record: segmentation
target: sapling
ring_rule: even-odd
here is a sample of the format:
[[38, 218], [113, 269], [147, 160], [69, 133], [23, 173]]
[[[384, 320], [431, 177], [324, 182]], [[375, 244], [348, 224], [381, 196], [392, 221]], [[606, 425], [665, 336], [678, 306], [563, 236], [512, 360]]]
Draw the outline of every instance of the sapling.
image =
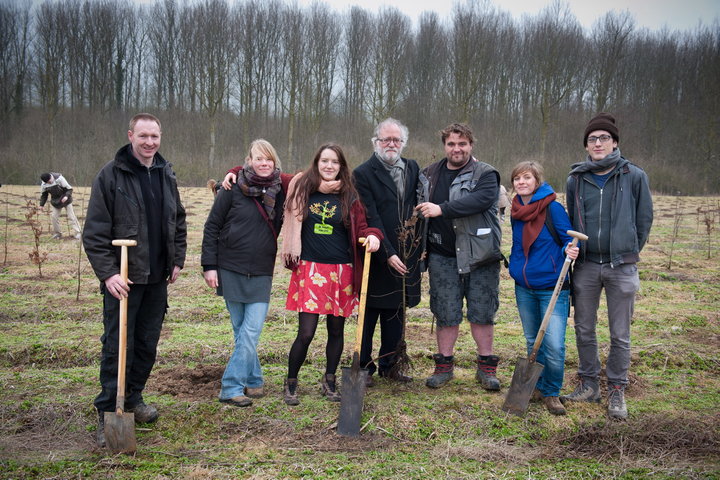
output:
[[40, 252], [40, 238], [43, 232], [43, 228], [38, 219], [38, 208], [33, 200], [28, 200], [26, 205], [27, 211], [25, 215], [28, 224], [32, 230], [34, 239], [33, 250], [29, 253], [29, 257], [32, 262], [38, 266], [39, 276], [42, 277], [42, 265], [47, 259], [47, 252]]

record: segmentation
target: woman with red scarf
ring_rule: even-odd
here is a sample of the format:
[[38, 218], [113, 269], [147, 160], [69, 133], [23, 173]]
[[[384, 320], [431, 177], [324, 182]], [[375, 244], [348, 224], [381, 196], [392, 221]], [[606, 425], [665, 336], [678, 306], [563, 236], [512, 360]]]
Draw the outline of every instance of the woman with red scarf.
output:
[[[563, 206], [555, 200], [556, 195], [551, 186], [543, 181], [543, 168], [538, 162], [526, 161], [518, 164], [513, 170], [511, 176], [515, 194], [511, 208], [512, 232], [512, 247], [510, 259], [510, 275], [515, 281], [516, 299], [529, 355], [564, 262], [565, 255], [574, 260], [578, 256], [579, 248], [569, 246], [572, 239], [565, 231], [572, 229], [569, 218]], [[567, 278], [558, 297], [536, 361], [545, 366], [537, 383], [534, 398], [541, 398], [549, 412], [555, 415], [562, 415], [566, 413], [559, 396], [564, 377], [565, 343], [566, 324], [570, 306], [569, 302], [570, 284]]]

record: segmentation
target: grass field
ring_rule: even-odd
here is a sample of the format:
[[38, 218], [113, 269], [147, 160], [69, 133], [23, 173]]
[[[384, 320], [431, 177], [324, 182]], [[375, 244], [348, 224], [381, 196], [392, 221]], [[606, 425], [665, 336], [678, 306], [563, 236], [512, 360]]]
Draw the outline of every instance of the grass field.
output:
[[[277, 266], [270, 311], [258, 348], [269, 394], [244, 410], [218, 403], [219, 379], [232, 347], [231, 327], [223, 301], [204, 285], [199, 264], [202, 229], [213, 198], [205, 188], [182, 188], [181, 194], [188, 213], [189, 241], [185, 271], [171, 290], [157, 361], [146, 390], [146, 400], [158, 406], [162, 417], [156, 424], [137, 430], [138, 450], [136, 456], [113, 456], [94, 447], [96, 415], [91, 403], [99, 388], [98, 372], [102, 318], [98, 283], [77, 240], [50, 240], [48, 214], [39, 215], [41, 271], [29, 258], [35, 249], [33, 232], [25, 217], [28, 202], [37, 202], [37, 186], [1, 186], [0, 197], [0, 478], [87, 479], [269, 479], [284, 478], [391, 479], [720, 478], [720, 233], [720, 198], [655, 197], [655, 224], [639, 265], [642, 283], [635, 307], [630, 384], [626, 393], [631, 417], [624, 423], [606, 419], [605, 404], [571, 406], [566, 417], [551, 416], [540, 404], [532, 404], [524, 418], [507, 415], [500, 410], [517, 357], [526, 356], [510, 278], [503, 268], [495, 347], [502, 360], [498, 373], [504, 388], [499, 395], [483, 391], [474, 380], [474, 346], [465, 323], [456, 349], [456, 377], [445, 389], [429, 390], [423, 380], [431, 371], [435, 343], [426, 293], [420, 305], [409, 312], [407, 338], [415, 382], [401, 386], [381, 381], [365, 395], [361, 437], [352, 439], [340, 437], [333, 431], [340, 407], [321, 398], [319, 380], [324, 367], [324, 333], [321, 326], [300, 375], [301, 406], [289, 408], [282, 402], [281, 393], [288, 349], [296, 332], [296, 314], [283, 309], [289, 274]], [[565, 392], [574, 388], [577, 359], [572, 325], [568, 325]], [[349, 365], [356, 319], [348, 320], [342, 365]], [[88, 189], [75, 188], [75, 212], [83, 222]], [[608, 353], [608, 336], [603, 305], [599, 333], [601, 358]], [[509, 224], [505, 222], [503, 250], [509, 253]]]

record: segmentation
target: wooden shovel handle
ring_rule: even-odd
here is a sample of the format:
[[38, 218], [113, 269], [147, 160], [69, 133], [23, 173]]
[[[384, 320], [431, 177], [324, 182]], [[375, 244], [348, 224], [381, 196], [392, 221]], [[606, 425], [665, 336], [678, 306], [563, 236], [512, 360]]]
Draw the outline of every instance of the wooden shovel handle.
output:
[[[551, 299], [546, 310], [541, 324], [531, 353], [528, 360], [531, 363], [535, 362], [536, 356], [542, 342], [550, 319], [554, 310], [555, 305], [566, 276], [572, 261], [568, 256], [566, 256], [552, 295]], [[571, 243], [571, 247], [575, 247], [580, 240], [584, 241], [588, 240], [588, 236], [569, 229], [566, 233], [573, 238]]]
[[[359, 296], [358, 319], [358, 323], [356, 331], [356, 336], [355, 340], [354, 353], [359, 356], [361, 348], [364, 324], [364, 320], [367, 294], [367, 288], [369, 279], [371, 252], [368, 251], [369, 246], [369, 242], [365, 247], [365, 253], [363, 265], [363, 270], [360, 294]], [[366, 242], [366, 237], [361, 237], [358, 242], [362, 244]]]
[[[116, 414], [123, 415], [125, 398], [126, 370], [127, 340], [127, 321], [128, 297], [124, 296], [120, 301], [119, 338], [117, 395], [116, 402]], [[112, 241], [112, 245], [121, 247], [120, 275], [124, 283], [127, 283], [128, 277], [128, 247], [137, 245], [136, 240], [124, 240], [118, 239]]]

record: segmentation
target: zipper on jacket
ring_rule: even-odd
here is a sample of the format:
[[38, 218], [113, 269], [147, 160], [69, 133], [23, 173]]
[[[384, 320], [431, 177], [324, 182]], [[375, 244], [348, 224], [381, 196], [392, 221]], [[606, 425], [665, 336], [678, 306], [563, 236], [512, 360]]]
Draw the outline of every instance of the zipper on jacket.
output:
[[118, 190], [133, 206], [137, 208], [138, 206], [137, 204], [131, 196], [120, 187], [118, 185]]
[[[604, 188], [600, 188], [600, 203], [599, 210], [598, 229], [598, 233], [597, 237], [598, 241], [598, 251], [601, 252], [601, 246], [600, 241], [602, 229], [603, 201], [603, 194]], [[600, 264], [604, 263], [602, 253], [600, 253]]]

